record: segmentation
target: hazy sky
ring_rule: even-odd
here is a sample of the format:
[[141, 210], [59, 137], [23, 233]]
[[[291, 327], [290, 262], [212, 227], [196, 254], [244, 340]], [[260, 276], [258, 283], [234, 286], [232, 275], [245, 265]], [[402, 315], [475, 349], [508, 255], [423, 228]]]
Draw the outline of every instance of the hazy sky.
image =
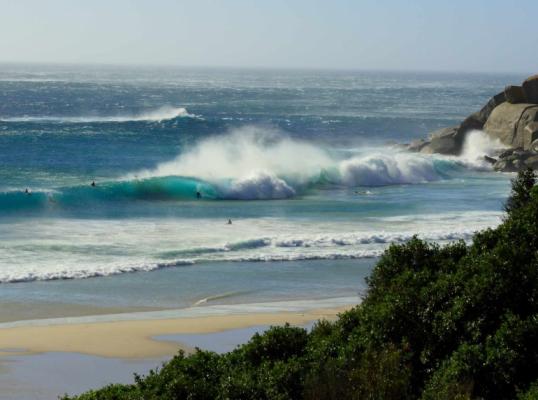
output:
[[33, 62], [182, 65], [189, 66], [234, 66], [369, 69], [397, 69], [538, 72], [538, 0], [266, 0], [190, 0], [0, 0], [0, 62]]

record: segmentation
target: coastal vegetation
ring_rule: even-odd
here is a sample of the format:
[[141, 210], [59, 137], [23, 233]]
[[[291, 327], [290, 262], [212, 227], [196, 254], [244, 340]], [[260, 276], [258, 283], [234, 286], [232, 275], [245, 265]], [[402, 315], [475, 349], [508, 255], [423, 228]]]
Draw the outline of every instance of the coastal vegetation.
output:
[[524, 170], [513, 182], [511, 195], [506, 204], [506, 217], [498, 227], [476, 233], [470, 245], [462, 241], [443, 246], [426, 242], [416, 237], [404, 244], [391, 245], [380, 258], [368, 280], [368, 288], [360, 305], [341, 314], [335, 322], [319, 321], [311, 331], [289, 325], [271, 328], [266, 333], [254, 335], [249, 342], [226, 354], [198, 350], [190, 355], [180, 352], [172, 360], [145, 376], [135, 376], [135, 383], [128, 385], [112, 385], [74, 397], [80, 400], [107, 399], [276, 399], [517, 399], [536, 399], [538, 394], [538, 188], [533, 170]]

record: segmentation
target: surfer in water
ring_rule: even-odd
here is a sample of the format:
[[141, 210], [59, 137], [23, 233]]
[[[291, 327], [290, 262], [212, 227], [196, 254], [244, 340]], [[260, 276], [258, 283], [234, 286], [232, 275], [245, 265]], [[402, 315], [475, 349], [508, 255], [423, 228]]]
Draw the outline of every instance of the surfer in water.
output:
[[229, 219], [228, 218], [227, 225], [232, 225], [232, 221], [233, 220]]
[[95, 181], [92, 181], [91, 186], [93, 187], [97, 186], [96, 185]]
[[27, 195], [31, 195], [31, 191], [27, 188], [25, 190], [25, 194]]
[[201, 199], [202, 196], [199, 190], [198, 192], [197, 190], [196, 195], [197, 199]]

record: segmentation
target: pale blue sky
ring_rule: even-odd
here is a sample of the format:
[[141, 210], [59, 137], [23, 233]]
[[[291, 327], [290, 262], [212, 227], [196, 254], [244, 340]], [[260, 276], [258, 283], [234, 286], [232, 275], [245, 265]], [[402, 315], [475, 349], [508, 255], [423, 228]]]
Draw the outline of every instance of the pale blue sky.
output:
[[152, 0], [0, 0], [0, 62], [36, 62], [179, 65], [190, 66], [212, 66], [368, 69], [538, 72], [538, 0], [332, 0], [273, 0], [269, 1], [239, 0]]

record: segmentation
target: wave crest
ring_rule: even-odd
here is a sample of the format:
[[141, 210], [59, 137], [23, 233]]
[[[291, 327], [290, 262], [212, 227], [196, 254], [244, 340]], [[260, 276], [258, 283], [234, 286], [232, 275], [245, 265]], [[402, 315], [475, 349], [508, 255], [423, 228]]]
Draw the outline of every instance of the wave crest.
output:
[[128, 115], [106, 116], [29, 116], [5, 118], [0, 118], [1, 122], [40, 122], [63, 123], [114, 123], [137, 122], [160, 122], [173, 119], [186, 117], [191, 118], [199, 118], [197, 115], [189, 113], [186, 108], [182, 107], [164, 106], [157, 109], [146, 111], [138, 114]]

